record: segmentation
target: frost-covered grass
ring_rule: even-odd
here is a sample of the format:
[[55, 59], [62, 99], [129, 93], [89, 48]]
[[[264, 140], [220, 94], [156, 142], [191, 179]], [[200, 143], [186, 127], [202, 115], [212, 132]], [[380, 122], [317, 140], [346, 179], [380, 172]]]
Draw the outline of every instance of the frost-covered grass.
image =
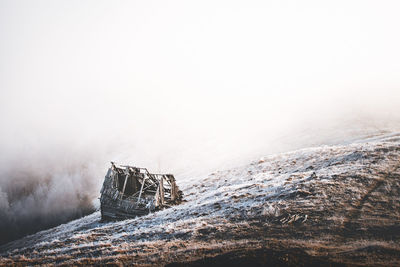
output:
[[[400, 134], [391, 134], [343, 145], [315, 147], [261, 158], [237, 168], [215, 172], [202, 179], [186, 180], [180, 185], [184, 192], [186, 203], [138, 218], [115, 222], [100, 222], [100, 212], [85, 217], [7, 244], [1, 248], [2, 254], [0, 264], [19, 263], [42, 263], [89, 264], [98, 261], [104, 263], [117, 261], [143, 264], [156, 262], [164, 263], [201, 257], [207, 250], [209, 255], [244, 246], [260, 246], [284, 240], [294, 246], [306, 246], [311, 254], [326, 253], [336, 255], [334, 251], [344, 251], [362, 246], [378, 245], [398, 250], [398, 233], [387, 240], [386, 236], [367, 230], [373, 227], [389, 227], [400, 219], [399, 202], [399, 184]], [[360, 228], [350, 234], [344, 231], [353, 224]], [[374, 205], [373, 201], [379, 202], [381, 206]], [[392, 210], [384, 210], [387, 205]]]

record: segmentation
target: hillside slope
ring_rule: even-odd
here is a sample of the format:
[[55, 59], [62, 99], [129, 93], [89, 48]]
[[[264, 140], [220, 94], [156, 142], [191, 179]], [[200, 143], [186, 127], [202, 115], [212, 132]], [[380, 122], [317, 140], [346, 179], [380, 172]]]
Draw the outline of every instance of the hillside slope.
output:
[[275, 265], [292, 266], [329, 264], [338, 265], [370, 265], [381, 266], [400, 265], [400, 134], [390, 134], [344, 145], [316, 147], [262, 158], [245, 166], [211, 174], [203, 179], [187, 181], [182, 187], [187, 203], [139, 218], [117, 222], [101, 223], [99, 212], [49, 230], [43, 231], [5, 245], [0, 248], [1, 253], [0, 264], [103, 264], [112, 263], [146, 265], [190, 265], [195, 266], [227, 263], [233, 266], [245, 263], [249, 265]]

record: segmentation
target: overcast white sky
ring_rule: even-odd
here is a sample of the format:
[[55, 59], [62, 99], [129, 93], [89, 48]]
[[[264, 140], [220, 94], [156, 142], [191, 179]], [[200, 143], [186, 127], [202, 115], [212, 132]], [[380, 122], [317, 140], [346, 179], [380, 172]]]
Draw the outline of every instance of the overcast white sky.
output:
[[[400, 87], [400, 1], [214, 1], [0, 1], [0, 119], [4, 154], [17, 154], [21, 151], [36, 151], [75, 146], [102, 150], [102, 159], [107, 161], [112, 159], [131, 160], [144, 164], [158, 161], [159, 168], [188, 168], [193, 161], [212, 161], [222, 154], [232, 158], [262, 148], [267, 154], [275, 139], [294, 128], [318, 133], [317, 128], [336, 129], [337, 121], [346, 121], [345, 128], [357, 121], [364, 125], [374, 121], [382, 123], [375, 127], [387, 126], [399, 119]], [[115, 144], [125, 145], [116, 150]], [[112, 149], [114, 154], [107, 154], [108, 149]]]

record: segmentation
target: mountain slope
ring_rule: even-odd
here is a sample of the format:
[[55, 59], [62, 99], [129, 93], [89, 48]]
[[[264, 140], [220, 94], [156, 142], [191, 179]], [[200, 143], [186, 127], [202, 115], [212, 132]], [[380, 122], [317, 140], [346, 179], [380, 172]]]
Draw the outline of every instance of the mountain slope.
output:
[[187, 203], [139, 218], [117, 222], [101, 223], [99, 212], [69, 223], [24, 238], [2, 246], [0, 264], [100, 264], [113, 263], [147, 265], [162, 265], [169, 264], [179, 266], [179, 262], [194, 266], [227, 263], [233, 265], [243, 263], [271, 265], [302, 265], [339, 264], [387, 266], [400, 264], [400, 134], [390, 134], [343, 145], [317, 147], [266, 157], [235, 169], [214, 173], [203, 179], [187, 181], [182, 187]]

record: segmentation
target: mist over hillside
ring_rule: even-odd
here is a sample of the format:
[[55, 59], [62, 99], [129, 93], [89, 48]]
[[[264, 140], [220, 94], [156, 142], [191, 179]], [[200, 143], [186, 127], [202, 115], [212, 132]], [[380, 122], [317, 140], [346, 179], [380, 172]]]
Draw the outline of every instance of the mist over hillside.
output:
[[[1, 192], [0, 203], [2, 243], [6, 242], [30, 233], [60, 224], [93, 212], [98, 206], [99, 190], [110, 160], [142, 166], [158, 172], [173, 172], [179, 181], [187, 179], [197, 179], [219, 169], [224, 169], [242, 164], [252, 158], [263, 155], [323, 144], [334, 144], [348, 142], [357, 138], [371, 136], [395, 129], [393, 125], [383, 119], [377, 123], [369, 121], [350, 121], [343, 125], [338, 124], [316, 126], [292, 132], [286, 132], [273, 138], [269, 135], [277, 129], [273, 127], [265, 134], [265, 138], [261, 135], [256, 138], [254, 134], [258, 125], [250, 126], [252, 130], [249, 134], [241, 133], [240, 138], [228, 133], [204, 139], [204, 136], [186, 135], [187, 140], [165, 140], [165, 136], [156, 129], [149, 131], [147, 136], [136, 139], [154, 138], [152, 142], [135, 144], [135, 140], [125, 140], [113, 143], [106, 139], [98, 144], [83, 145], [72, 144], [67, 147], [63, 144], [51, 145], [44, 141], [39, 145], [35, 143], [18, 143], [11, 154], [4, 154], [1, 163]], [[177, 135], [184, 125], [173, 130]], [[157, 143], [158, 138], [165, 141]]]
[[198, 3], [149, 1], [145, 3], [122, 1], [117, 3], [69, 1], [60, 5], [51, 1], [1, 1], [0, 6], [0, 174], [0, 243], [86, 215], [95, 210], [101, 184], [110, 160], [145, 167], [154, 172], [172, 172], [181, 181], [201, 178], [214, 171], [237, 166], [257, 157], [311, 146], [344, 143], [358, 138], [400, 130], [400, 67], [399, 36], [393, 33], [400, 22], [397, 12], [398, 3], [389, 1], [378, 5], [373, 1], [355, 1], [324, 4], [306, 1], [300, 6], [293, 1], [264, 3], [257, 0], [248, 5], [239, 2], [223, 1]]
[[101, 221], [100, 211], [70, 222], [0, 246], [0, 265], [39, 265], [48, 264], [71, 265], [101, 265], [112, 264], [146, 266], [247, 266], [398, 266], [400, 262], [400, 228], [398, 224], [400, 213], [399, 195], [400, 191], [400, 133], [390, 133], [353, 141], [347, 144], [315, 147], [264, 156], [237, 167], [213, 172], [203, 178], [180, 180], [180, 187], [185, 193], [185, 202], [178, 205], [143, 216], [121, 221]]

